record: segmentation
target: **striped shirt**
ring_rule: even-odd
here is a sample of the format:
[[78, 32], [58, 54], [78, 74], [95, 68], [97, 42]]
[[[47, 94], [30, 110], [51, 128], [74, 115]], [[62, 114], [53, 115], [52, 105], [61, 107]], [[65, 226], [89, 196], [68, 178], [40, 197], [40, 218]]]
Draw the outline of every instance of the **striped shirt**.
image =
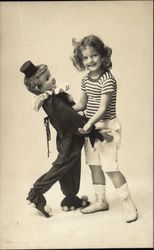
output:
[[98, 79], [91, 79], [89, 75], [90, 74], [85, 75], [82, 80], [81, 86], [81, 90], [87, 94], [88, 98], [87, 106], [85, 112], [85, 114], [87, 118], [91, 118], [98, 110], [100, 105], [101, 99], [103, 98], [103, 94], [110, 93], [108, 92], [113, 92], [111, 98], [110, 102], [107, 109], [105, 113], [102, 117], [101, 120], [107, 119], [111, 119], [110, 120], [116, 117], [116, 103], [117, 89], [117, 85], [116, 81], [114, 77], [110, 71], [106, 71], [105, 73], [101, 75]]

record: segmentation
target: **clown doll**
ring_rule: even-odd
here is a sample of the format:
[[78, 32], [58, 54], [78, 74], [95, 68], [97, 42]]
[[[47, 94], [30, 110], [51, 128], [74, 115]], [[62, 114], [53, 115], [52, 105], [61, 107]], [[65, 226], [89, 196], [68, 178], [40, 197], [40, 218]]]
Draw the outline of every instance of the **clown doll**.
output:
[[[36, 66], [30, 61], [26, 61], [19, 70], [25, 74], [24, 83], [28, 91], [29, 91], [35, 95], [33, 108], [37, 111], [42, 107], [47, 115], [46, 121], [50, 121], [51, 125], [55, 128], [57, 135], [56, 139], [58, 155], [56, 159], [52, 164], [52, 166], [49, 171], [42, 175], [33, 185], [28, 194], [27, 201], [32, 204], [46, 217], [52, 216], [51, 209], [47, 204], [46, 200], [43, 194], [49, 190], [57, 181], [59, 181], [61, 189], [65, 197], [61, 202], [61, 206], [64, 211], [69, 211], [88, 206], [90, 203], [86, 195], [80, 198], [77, 195], [80, 185], [81, 161], [81, 150], [83, 146], [85, 136], [89, 136], [90, 140], [93, 146], [96, 138], [103, 140], [103, 136], [93, 127], [89, 134], [85, 135], [81, 135], [78, 129], [83, 127], [87, 123], [87, 118], [84, 117], [75, 112], [72, 107], [75, 104], [72, 98], [67, 92], [68, 86], [64, 89], [57, 87], [56, 80], [52, 77], [47, 65], [43, 64]], [[46, 127], [49, 125], [45, 122]]]

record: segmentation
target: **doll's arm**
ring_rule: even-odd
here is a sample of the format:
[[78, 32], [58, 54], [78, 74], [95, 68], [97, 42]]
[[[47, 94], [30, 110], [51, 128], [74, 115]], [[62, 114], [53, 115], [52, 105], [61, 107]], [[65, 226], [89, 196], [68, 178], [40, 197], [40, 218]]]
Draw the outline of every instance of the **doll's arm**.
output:
[[41, 107], [46, 99], [50, 96], [49, 95], [53, 94], [52, 93], [51, 91], [48, 91], [44, 93], [39, 95], [35, 95], [32, 102], [33, 110], [35, 110], [37, 113]]
[[37, 95], [35, 95], [32, 102], [33, 110], [35, 110], [37, 113], [41, 107], [46, 99], [51, 95], [53, 94], [57, 94], [56, 95], [60, 93], [68, 91], [69, 87], [68, 83], [67, 86], [66, 84], [63, 88], [57, 87], [51, 91], [47, 91], [41, 94]]
[[35, 95], [33, 99], [32, 106], [33, 104], [33, 111], [34, 109], [37, 113], [41, 107], [44, 103], [44, 102], [49, 96], [53, 94], [58, 95], [60, 93], [66, 92], [68, 94], [67, 97], [67, 98], [69, 102], [73, 102], [73, 97], [69, 94], [67, 92], [70, 88], [69, 84], [66, 84], [66, 82], [60, 82], [59, 86], [60, 86], [62, 87], [57, 87], [51, 91], [46, 91], [46, 92], [39, 95]]

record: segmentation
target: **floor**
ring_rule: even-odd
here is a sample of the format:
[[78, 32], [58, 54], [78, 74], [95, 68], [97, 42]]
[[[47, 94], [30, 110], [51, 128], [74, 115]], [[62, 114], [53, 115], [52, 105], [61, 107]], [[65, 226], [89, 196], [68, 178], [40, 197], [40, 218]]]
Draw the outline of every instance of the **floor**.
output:
[[[102, 248], [146, 248], [153, 247], [153, 148], [153, 90], [153, 43], [153, 25], [152, 1], [102, 1], [89, 1], [87, 6], [87, 1], [75, 1], [63, 3], [54, 1], [37, 4], [24, 1], [5, 2], [1, 1], [1, 44], [0, 107], [0, 234], [0, 249], [51, 249]], [[123, 127], [120, 163], [122, 170], [126, 174], [131, 193], [139, 212], [139, 218], [136, 222], [129, 224], [125, 222], [123, 211], [117, 199], [112, 183], [107, 178], [107, 197], [110, 207], [109, 211], [85, 215], [78, 210], [66, 213], [61, 211], [60, 203], [63, 198], [58, 182], [45, 195], [54, 215], [48, 219], [39, 214], [34, 208], [29, 207], [26, 203], [27, 193], [36, 179], [49, 169], [49, 165], [54, 159], [46, 160], [46, 138], [43, 121], [45, 115], [42, 109], [37, 113], [32, 110], [32, 97], [25, 88], [22, 75], [19, 70], [22, 64], [29, 59], [36, 65], [46, 63], [57, 81], [62, 80], [67, 81], [70, 85], [75, 97], [78, 98], [82, 76], [74, 69], [70, 60], [72, 53], [72, 38], [80, 39], [81, 37], [91, 33], [98, 34], [113, 50], [113, 73], [118, 81], [118, 115]], [[91, 202], [94, 198], [89, 168], [82, 157], [82, 175], [79, 196], [86, 194]], [[53, 150], [55, 143], [52, 133], [52, 156], [57, 155]], [[68, 16], [68, 8], [72, 9]]]
[[[79, 210], [68, 212], [62, 211], [59, 205], [63, 197], [62, 193], [60, 192], [59, 183], [55, 184], [52, 189], [45, 194], [48, 202], [52, 207], [53, 216], [50, 218], [44, 218], [36, 209], [29, 206], [25, 203], [25, 198], [29, 189], [35, 178], [33, 175], [29, 176], [26, 168], [22, 168], [22, 177], [18, 179], [13, 169], [9, 169], [9, 174], [4, 176], [1, 183], [1, 200], [3, 201], [0, 206], [1, 213], [0, 224], [1, 229], [0, 240], [0, 249], [58, 249], [89, 248], [144, 248], [152, 247], [152, 225], [153, 207], [152, 198], [152, 183], [146, 182], [146, 187], [142, 184], [146, 181], [140, 180], [137, 185], [132, 179], [130, 184], [133, 198], [134, 199], [139, 212], [139, 217], [137, 221], [129, 224], [125, 222], [125, 220], [122, 208], [119, 202], [117, 202], [117, 198], [110, 180], [107, 179], [107, 195], [110, 208], [108, 211], [95, 213], [86, 215], [82, 214]], [[92, 202], [94, 198], [93, 193], [93, 189], [91, 182], [90, 172], [87, 166], [82, 171], [81, 186], [79, 196], [86, 194]]]

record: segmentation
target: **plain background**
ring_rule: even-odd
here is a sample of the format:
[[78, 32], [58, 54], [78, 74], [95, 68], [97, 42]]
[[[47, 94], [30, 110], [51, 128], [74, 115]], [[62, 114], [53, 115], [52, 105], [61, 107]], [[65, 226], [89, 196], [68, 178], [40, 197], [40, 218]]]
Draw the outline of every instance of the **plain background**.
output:
[[[153, 128], [152, 124], [153, 120], [153, 29], [152, 22], [153, 16], [152, 1], [62, 1], [56, 2], [52, 1], [28, 2], [2, 2], [0, 4], [0, 113], [0, 220], [0, 245], [1, 249], [26, 248], [89, 248], [96, 247], [100, 248], [107, 247], [152, 247], [152, 197], [153, 175], [152, 160], [153, 144], [152, 137]], [[70, 57], [72, 53], [72, 37], [79, 39], [88, 34], [94, 34], [100, 37], [113, 51], [112, 57], [113, 67], [112, 72], [116, 77], [118, 84], [117, 114], [122, 124], [122, 144], [119, 154], [119, 161], [122, 171], [126, 177], [139, 209], [140, 215], [138, 222], [128, 225], [123, 220], [122, 211], [116, 200], [113, 188], [109, 180], [108, 187], [109, 199], [111, 203], [111, 210], [105, 215], [101, 213], [85, 216], [78, 211], [67, 213], [61, 211], [59, 205], [62, 198], [58, 182], [46, 195], [53, 208], [54, 218], [47, 220], [29, 209], [25, 203], [25, 199], [30, 187], [36, 179], [50, 168], [52, 162], [57, 156], [55, 144], [55, 131], [51, 127], [52, 139], [50, 144], [51, 156], [47, 158], [46, 136], [43, 121], [45, 114], [42, 109], [38, 114], [32, 110], [32, 95], [25, 88], [23, 83], [24, 75], [18, 70], [26, 60], [31, 60], [35, 65], [42, 64], [47, 64], [53, 76], [58, 80], [66, 81], [70, 84], [73, 97], [77, 100], [80, 93], [80, 84], [82, 76], [73, 66]], [[94, 199], [89, 167], [85, 164], [84, 151], [82, 157], [82, 173], [80, 194], [88, 194], [89, 199]]]

